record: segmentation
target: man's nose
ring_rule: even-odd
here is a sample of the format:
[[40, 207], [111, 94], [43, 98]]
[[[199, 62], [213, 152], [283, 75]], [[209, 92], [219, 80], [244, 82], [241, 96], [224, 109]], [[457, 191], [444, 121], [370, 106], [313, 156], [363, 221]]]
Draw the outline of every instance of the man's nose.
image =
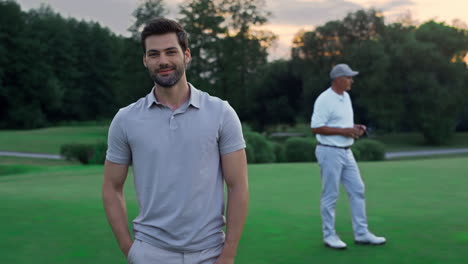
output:
[[162, 65], [167, 65], [168, 63], [168, 57], [163, 54], [161, 54], [159, 58], [159, 64]]

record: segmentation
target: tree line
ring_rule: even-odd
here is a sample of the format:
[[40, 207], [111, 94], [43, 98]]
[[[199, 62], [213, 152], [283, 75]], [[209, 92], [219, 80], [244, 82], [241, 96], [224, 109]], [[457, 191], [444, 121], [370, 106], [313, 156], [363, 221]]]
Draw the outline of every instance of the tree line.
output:
[[[242, 121], [250, 124], [253, 129], [261, 131], [273, 125], [309, 122], [314, 99], [331, 84], [327, 73], [335, 63], [347, 63], [360, 72], [353, 87], [352, 95], [356, 120], [380, 131], [420, 131], [429, 143], [438, 144], [450, 138], [455, 129], [468, 131], [468, 72], [465, 57], [468, 51], [468, 29], [431, 21], [418, 26], [404, 23], [385, 24], [383, 16], [376, 10], [362, 10], [348, 14], [344, 19], [329, 22], [310, 31], [301, 31], [296, 34], [291, 49], [291, 58], [268, 62], [268, 49], [277, 37], [273, 32], [257, 29], [267, 22], [271, 14], [267, 11], [263, 0], [186, 0], [179, 7], [178, 20], [188, 32], [193, 59], [187, 70], [188, 80], [198, 88], [228, 101], [237, 111]], [[108, 119], [120, 108], [147, 94], [153, 85], [142, 63], [142, 50], [139, 40], [139, 32], [149, 18], [167, 15], [167, 9], [163, 0], [145, 0], [133, 13], [136, 22], [128, 27], [132, 37], [117, 35], [95, 22], [79, 21], [73, 18], [64, 18], [46, 5], [24, 12], [14, 0], [0, 0], [0, 128], [36, 128], [68, 121]]]

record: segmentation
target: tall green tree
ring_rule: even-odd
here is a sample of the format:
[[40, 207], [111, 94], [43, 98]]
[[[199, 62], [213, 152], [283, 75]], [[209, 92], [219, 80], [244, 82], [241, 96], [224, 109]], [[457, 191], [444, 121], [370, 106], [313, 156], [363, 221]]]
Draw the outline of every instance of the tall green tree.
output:
[[433, 43], [440, 54], [444, 56], [448, 60], [454, 62], [462, 62], [466, 56], [468, 52], [468, 44], [467, 29], [457, 28], [449, 26], [444, 23], [438, 23], [434, 21], [428, 21], [417, 28], [415, 32], [417, 40], [429, 43]]
[[132, 35], [132, 37], [138, 40], [143, 29], [147, 22], [155, 18], [165, 16], [168, 12], [163, 0], [140, 0], [139, 5], [133, 12], [132, 14], [135, 20], [133, 24], [128, 29]]
[[254, 102], [250, 107], [251, 113], [246, 120], [251, 124], [255, 130], [262, 131], [268, 126], [284, 124], [294, 125], [302, 106], [302, 81], [298, 75], [294, 73], [292, 66], [290, 61], [282, 60], [277, 60], [260, 67], [258, 76], [252, 83], [251, 101]]
[[21, 33], [24, 29], [25, 25], [25, 21], [19, 5], [15, 1], [5, 0], [1, 0], [0, 3], [0, 128], [17, 127], [21, 125], [16, 123], [16, 118], [13, 110], [21, 106], [21, 102], [16, 102], [16, 95], [23, 91], [18, 89], [20, 78], [18, 73], [21, 66], [17, 58], [19, 58], [21, 53], [20, 46], [24, 44]]
[[[368, 10], [360, 10], [349, 14], [342, 20], [329, 21], [325, 25], [317, 27], [314, 31], [300, 31], [294, 38], [291, 53], [292, 61], [296, 72], [301, 73], [304, 87], [303, 92], [304, 102], [302, 116], [303, 120], [309, 120], [313, 103], [319, 94], [330, 85], [329, 70], [338, 63], [347, 63], [365, 74], [374, 77], [366, 82], [360, 84], [360, 76], [356, 78], [358, 89], [353, 90], [352, 96], [359, 98], [359, 91], [369, 94], [382, 87], [385, 83], [375, 83], [383, 77], [377, 73], [385, 73], [386, 61], [381, 43], [382, 37], [385, 33], [385, 26], [383, 17], [378, 11], [372, 9]], [[355, 115], [359, 121], [367, 123], [371, 121], [366, 107], [370, 102], [355, 100]]]
[[143, 64], [143, 54], [140, 42], [132, 38], [117, 38], [112, 42], [115, 46], [116, 54], [118, 54], [117, 69], [115, 73], [113, 86], [116, 99], [116, 104], [120, 107], [126, 106], [149, 93], [154, 84], [149, 76], [147, 71]]
[[192, 41], [191, 47], [193, 55], [192, 64], [189, 69], [191, 78], [202, 82], [207, 87], [200, 87], [220, 97], [229, 101], [239, 113], [241, 118], [247, 116], [251, 97], [248, 96], [252, 91], [248, 88], [253, 86], [252, 80], [257, 75], [259, 67], [267, 62], [267, 49], [275, 38], [275, 35], [268, 31], [256, 30], [266, 22], [270, 13], [265, 10], [265, 2], [261, 0], [188, 0], [181, 5], [180, 20], [186, 28]]
[[[30, 128], [47, 125], [52, 116], [56, 115], [60, 110], [63, 93], [63, 86], [55, 71], [56, 67], [54, 64], [56, 56], [59, 52], [60, 47], [54, 50], [51, 42], [58, 39], [55, 32], [50, 34], [55, 28], [60, 27], [60, 24], [63, 20], [48, 7], [44, 5], [38, 9], [25, 13], [16, 11], [15, 13], [21, 15], [22, 21], [16, 21], [22, 28], [18, 29], [10, 41], [15, 41], [16, 45], [10, 49], [13, 57], [5, 58], [10, 61], [11, 65], [5, 66], [8, 70], [8, 78], [5, 91], [8, 108], [6, 112], [6, 121], [7, 127], [14, 128]], [[15, 21], [9, 19], [7, 25]], [[4, 32], [9, 32], [6, 30], [0, 30]]]
[[[468, 70], [462, 59], [468, 51], [468, 35], [466, 31], [458, 30], [440, 23], [429, 21], [418, 28], [415, 33], [415, 38], [418, 43], [417, 47], [408, 53], [411, 57], [412, 66], [409, 77], [409, 83], [411, 86], [411, 93], [407, 93], [411, 101], [412, 110], [416, 115], [415, 123], [418, 130], [422, 132], [426, 140], [430, 144], [442, 144], [452, 137], [456, 127], [458, 117], [461, 112], [466, 101], [462, 98], [465, 93], [467, 85], [463, 77]], [[442, 41], [442, 35], [445, 39], [444, 44]]]
[[220, 66], [222, 70], [219, 84], [223, 89], [223, 94], [238, 110], [241, 117], [244, 118], [250, 114], [248, 110], [248, 106], [258, 102], [252, 102], [250, 97], [252, 84], [252, 79], [258, 77], [258, 69], [263, 65], [267, 63], [268, 54], [267, 49], [277, 37], [271, 31], [255, 29], [260, 27], [266, 23], [271, 13], [266, 10], [266, 4], [264, 0], [223, 0], [221, 8], [224, 12], [228, 29], [228, 35], [220, 43], [224, 49], [221, 55]]
[[227, 34], [228, 28], [224, 24], [225, 19], [220, 9], [219, 2], [208, 0], [189, 0], [184, 2], [180, 6], [180, 13], [181, 19], [179, 20], [189, 35], [192, 60], [187, 70], [188, 79], [199, 87], [215, 95], [219, 95], [219, 91], [213, 85], [219, 81], [220, 71], [220, 56], [222, 49], [220, 42]]
[[74, 80], [78, 79], [77, 72], [77, 50], [74, 45], [73, 41], [74, 37], [68, 21], [52, 10], [51, 6], [43, 5], [39, 8], [31, 11], [27, 13], [28, 21], [27, 33], [26, 37], [38, 42], [36, 49], [31, 53], [42, 54], [41, 59], [33, 63], [39, 63], [43, 66], [32, 67], [35, 73], [44, 76], [50, 75], [49, 80], [38, 84], [42, 87], [40, 94], [43, 98], [40, 99], [43, 105], [48, 121], [53, 122], [62, 120], [66, 117], [65, 112], [64, 98], [67, 90], [72, 88]]
[[134, 39], [117, 36], [97, 23], [65, 19], [46, 5], [23, 13], [15, 1], [1, 0], [0, 7], [0, 128], [34, 128], [70, 120], [92, 120], [98, 118], [110, 118], [120, 106], [141, 95], [142, 87], [148, 88], [151, 84], [141, 62], [141, 46]]

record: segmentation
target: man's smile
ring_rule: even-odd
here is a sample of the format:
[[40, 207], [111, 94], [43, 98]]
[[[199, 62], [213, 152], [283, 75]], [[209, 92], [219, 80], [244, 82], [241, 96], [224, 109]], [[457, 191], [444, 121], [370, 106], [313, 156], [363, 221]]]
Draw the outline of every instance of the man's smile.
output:
[[164, 70], [159, 70], [158, 73], [164, 75], [174, 72], [174, 69], [162, 69]]

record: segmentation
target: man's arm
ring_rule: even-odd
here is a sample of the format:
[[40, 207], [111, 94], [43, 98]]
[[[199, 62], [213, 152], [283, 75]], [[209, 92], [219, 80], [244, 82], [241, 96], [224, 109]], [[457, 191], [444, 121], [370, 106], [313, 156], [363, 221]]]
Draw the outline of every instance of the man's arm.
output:
[[128, 172], [128, 165], [123, 165], [111, 162], [106, 159], [104, 171], [104, 180], [102, 188], [102, 193], [105, 212], [109, 223], [121, 249], [126, 257], [133, 242], [128, 229], [128, 224], [126, 206], [123, 190], [123, 188]]
[[247, 163], [245, 151], [246, 150], [242, 149], [222, 156], [222, 166], [224, 178], [226, 182], [228, 192], [226, 238], [222, 252], [216, 263], [217, 264], [232, 264], [236, 255], [238, 245], [243, 229], [247, 214], [249, 194], [248, 190]]
[[332, 135], [339, 135], [356, 139], [360, 137], [365, 132], [366, 128], [365, 126], [361, 125], [354, 125], [354, 127], [350, 128], [340, 128], [324, 126], [311, 129], [313, 134]]

